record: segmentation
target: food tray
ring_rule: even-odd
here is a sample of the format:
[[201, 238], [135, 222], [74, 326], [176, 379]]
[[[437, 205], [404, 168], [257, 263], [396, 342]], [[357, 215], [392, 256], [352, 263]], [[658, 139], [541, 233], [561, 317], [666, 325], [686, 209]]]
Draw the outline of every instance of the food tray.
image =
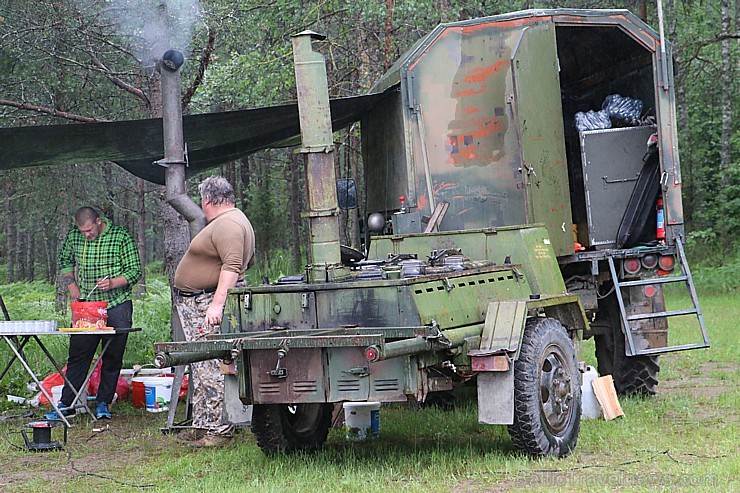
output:
[[111, 327], [106, 327], [102, 329], [86, 328], [65, 327], [57, 329], [61, 332], [77, 333], [94, 334], [110, 334], [115, 333], [115, 328]]
[[53, 320], [32, 320], [28, 321], [0, 321], [0, 334], [8, 335], [19, 334], [31, 334], [55, 332], [57, 329], [57, 321]]

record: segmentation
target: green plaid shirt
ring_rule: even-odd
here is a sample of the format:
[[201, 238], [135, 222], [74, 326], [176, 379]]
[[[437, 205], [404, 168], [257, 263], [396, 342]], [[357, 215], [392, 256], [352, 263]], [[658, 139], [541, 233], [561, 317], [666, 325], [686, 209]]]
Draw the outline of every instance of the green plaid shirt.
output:
[[132, 288], [142, 277], [142, 268], [138, 250], [130, 234], [123, 228], [113, 225], [106, 217], [101, 220], [107, 225], [102, 234], [92, 241], [87, 240], [76, 226], [70, 227], [58, 256], [58, 264], [62, 275], [73, 272], [77, 266], [77, 283], [80, 288], [81, 296], [85, 297], [96, 284], [98, 279], [108, 276], [112, 278], [122, 276], [126, 278], [128, 283], [125, 287], [113, 289], [107, 292], [94, 291], [88, 301], [107, 301], [109, 307], [113, 307], [131, 299]]

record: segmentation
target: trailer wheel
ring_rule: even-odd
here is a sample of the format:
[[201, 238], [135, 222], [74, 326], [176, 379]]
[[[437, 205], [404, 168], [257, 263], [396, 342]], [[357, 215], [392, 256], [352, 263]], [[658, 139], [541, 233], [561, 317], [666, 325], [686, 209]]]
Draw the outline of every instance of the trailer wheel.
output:
[[326, 441], [331, 424], [333, 404], [318, 404], [270, 405], [254, 405], [253, 410], [251, 428], [258, 445], [266, 454], [281, 453], [306, 452], [315, 450]]
[[519, 359], [514, 363], [514, 423], [507, 428], [515, 447], [529, 454], [563, 457], [575, 448], [579, 432], [581, 412], [581, 381], [574, 347], [564, 327], [559, 321], [549, 318], [536, 318], [526, 323]]
[[635, 356], [626, 356], [624, 335], [617, 302], [613, 295], [605, 299], [602, 303], [595, 323], [606, 327], [606, 333], [595, 336], [596, 355], [598, 371], [601, 376], [612, 375], [614, 382], [615, 388], [620, 395], [637, 395], [650, 396], [655, 395], [658, 382], [658, 374], [660, 369], [658, 357], [645, 355]]

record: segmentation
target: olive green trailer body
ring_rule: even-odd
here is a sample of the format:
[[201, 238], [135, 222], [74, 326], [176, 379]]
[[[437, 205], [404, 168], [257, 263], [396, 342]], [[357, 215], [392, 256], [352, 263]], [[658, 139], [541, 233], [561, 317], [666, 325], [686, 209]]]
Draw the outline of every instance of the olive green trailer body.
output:
[[[229, 290], [220, 335], [193, 342], [157, 343], [156, 363], [161, 367], [217, 358], [233, 363], [225, 376], [227, 400], [253, 406], [252, 427], [260, 447], [268, 453], [315, 449], [326, 440], [335, 403], [424, 401], [464, 384], [476, 384], [480, 423], [506, 424], [515, 445], [527, 454], [564, 456], [576, 445], [580, 423], [582, 340], [595, 336], [600, 373], [612, 373], [619, 392], [655, 393], [658, 353], [708, 346], [706, 332], [682, 245], [684, 237], [670, 49], [653, 30], [627, 11], [573, 10], [532, 10], [441, 25], [416, 43], [378, 82], [372, 92], [385, 94], [362, 117], [362, 149], [365, 178], [359, 201], [354, 182], [345, 179], [336, 193], [324, 58], [311, 47], [317, 34], [305, 31], [294, 38], [302, 143], [307, 165], [309, 261], [303, 274], [281, 278], [276, 283]], [[620, 94], [643, 104], [646, 111], [618, 128], [575, 129], [574, 118]], [[339, 244], [339, 204], [364, 203], [362, 252]], [[667, 317], [694, 315], [702, 332], [699, 343], [670, 344]], [[694, 309], [667, 311], [661, 287], [668, 282], [686, 283]], [[659, 195], [665, 220], [662, 235], [655, 206]]]

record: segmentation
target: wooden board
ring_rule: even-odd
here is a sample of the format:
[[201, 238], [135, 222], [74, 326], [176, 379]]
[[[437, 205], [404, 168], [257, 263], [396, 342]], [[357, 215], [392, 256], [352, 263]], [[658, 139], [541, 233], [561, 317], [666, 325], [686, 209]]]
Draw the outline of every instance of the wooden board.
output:
[[610, 420], [620, 416], [624, 416], [624, 413], [618, 400], [616, 391], [614, 385], [612, 375], [607, 375], [593, 380], [592, 385], [595, 394], [598, 401], [601, 406], [603, 415], [606, 420]]

